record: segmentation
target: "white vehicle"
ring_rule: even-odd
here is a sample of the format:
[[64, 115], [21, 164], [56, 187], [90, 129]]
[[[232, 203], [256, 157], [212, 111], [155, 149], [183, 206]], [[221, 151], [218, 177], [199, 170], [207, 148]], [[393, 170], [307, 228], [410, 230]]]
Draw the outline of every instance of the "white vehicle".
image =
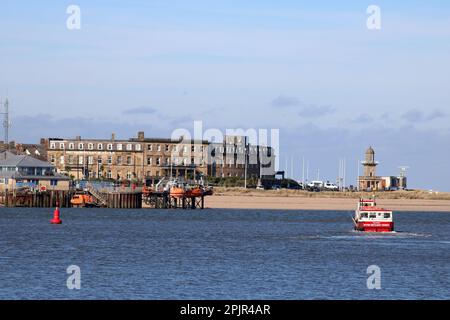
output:
[[307, 184], [307, 187], [312, 188], [317, 188], [319, 189], [323, 188], [324, 184], [324, 182], [322, 181], [312, 181]]
[[331, 191], [338, 191], [339, 189], [340, 188], [336, 185], [327, 181], [324, 185], [324, 188]]

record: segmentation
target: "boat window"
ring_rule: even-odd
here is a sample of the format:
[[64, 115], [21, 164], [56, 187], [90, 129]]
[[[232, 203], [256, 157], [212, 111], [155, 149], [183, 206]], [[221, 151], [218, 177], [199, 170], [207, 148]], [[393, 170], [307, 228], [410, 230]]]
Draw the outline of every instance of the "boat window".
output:
[[375, 213], [371, 213], [369, 217], [370, 218], [376, 218], [376, 214]]
[[368, 216], [368, 214], [366, 213], [362, 213], [361, 216], [363, 218], [367, 218]]
[[384, 217], [385, 219], [389, 219], [391, 215], [389, 214], [391, 213], [384, 213]]

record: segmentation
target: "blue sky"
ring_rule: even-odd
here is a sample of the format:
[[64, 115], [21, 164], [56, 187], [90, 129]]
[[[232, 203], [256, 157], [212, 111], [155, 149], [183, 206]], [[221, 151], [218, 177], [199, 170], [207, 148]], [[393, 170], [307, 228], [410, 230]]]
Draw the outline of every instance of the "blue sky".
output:
[[[339, 158], [347, 158], [348, 181], [355, 180], [358, 159], [370, 144], [375, 148], [380, 165], [379, 173], [384, 175], [397, 174], [399, 165], [410, 165], [410, 187], [450, 191], [449, 141], [450, 91], [450, 3], [446, 1], [234, 1], [47, 1], [35, 2], [0, 1], [0, 97], [8, 95], [11, 101], [12, 124], [11, 137], [18, 141], [38, 142], [40, 137], [65, 136], [108, 137], [113, 131], [125, 138], [135, 135], [138, 130], [144, 130], [148, 136], [168, 136], [176, 128], [192, 128], [193, 120], [203, 120], [205, 128], [280, 128], [281, 170], [294, 159], [294, 177], [300, 178], [300, 158], [308, 158], [311, 173], [320, 168], [321, 178], [333, 180], [337, 177]], [[66, 7], [71, 4], [80, 5], [82, 30], [70, 31], [66, 29]], [[372, 3], [381, 7], [381, 31], [371, 31], [366, 28], [367, 8]]]

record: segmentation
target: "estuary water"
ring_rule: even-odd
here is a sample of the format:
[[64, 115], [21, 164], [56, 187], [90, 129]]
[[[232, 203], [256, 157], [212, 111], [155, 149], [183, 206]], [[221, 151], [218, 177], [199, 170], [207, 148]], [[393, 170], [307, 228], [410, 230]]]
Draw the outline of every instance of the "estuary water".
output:
[[[0, 299], [450, 299], [450, 213], [437, 213], [403, 212], [395, 214], [396, 234], [364, 234], [352, 231], [351, 211], [287, 211], [265, 210], [142, 210], [88, 209], [61, 209], [62, 225], [50, 225], [52, 209], [20, 208], [0, 208]], [[367, 289], [367, 268], [372, 265], [379, 266], [381, 289]], [[69, 290], [66, 284], [68, 277], [67, 268], [73, 264], [80, 268], [80, 289]]]

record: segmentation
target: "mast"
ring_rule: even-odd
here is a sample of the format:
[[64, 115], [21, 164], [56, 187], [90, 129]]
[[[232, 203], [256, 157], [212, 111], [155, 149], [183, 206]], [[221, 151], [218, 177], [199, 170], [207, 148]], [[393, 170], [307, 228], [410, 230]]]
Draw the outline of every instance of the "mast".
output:
[[3, 111], [4, 119], [3, 123], [4, 131], [4, 142], [7, 148], [8, 151], [9, 149], [9, 130], [10, 126], [9, 117], [9, 102], [7, 97], [4, 103], [4, 113]]

